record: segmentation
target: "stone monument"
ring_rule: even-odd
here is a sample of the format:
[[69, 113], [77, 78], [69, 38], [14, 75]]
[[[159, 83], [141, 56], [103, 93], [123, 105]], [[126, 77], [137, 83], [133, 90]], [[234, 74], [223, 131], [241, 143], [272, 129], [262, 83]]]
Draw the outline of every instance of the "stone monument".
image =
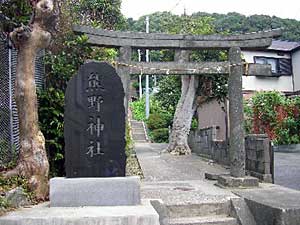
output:
[[125, 149], [125, 123], [124, 92], [122, 83], [120, 78], [113, 67], [107, 63], [103, 62], [90, 62], [83, 65], [75, 76], [68, 83], [65, 99], [65, 112], [64, 116], [65, 126], [64, 130], [65, 142], [66, 178], [54, 178], [50, 180], [50, 203], [51, 207], [71, 207], [94, 206], [115, 206], [140, 205], [140, 182], [139, 177], [125, 177], [126, 160]]
[[126, 159], [125, 152], [125, 122], [124, 93], [123, 86], [120, 78], [113, 67], [106, 63], [91, 62], [82, 66], [77, 74], [69, 81], [65, 98], [65, 126], [64, 130], [65, 142], [66, 174], [67, 178], [82, 177], [115, 177], [125, 176], [125, 163]]

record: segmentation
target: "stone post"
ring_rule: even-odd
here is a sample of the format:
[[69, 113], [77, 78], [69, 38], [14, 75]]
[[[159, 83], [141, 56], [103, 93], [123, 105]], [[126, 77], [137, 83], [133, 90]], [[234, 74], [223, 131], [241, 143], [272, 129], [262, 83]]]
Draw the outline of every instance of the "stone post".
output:
[[[124, 100], [125, 112], [127, 116], [128, 110], [128, 103], [130, 99], [130, 68], [126, 66], [122, 66], [122, 65], [116, 67], [118, 75], [120, 76], [122, 81], [125, 94]], [[118, 61], [121, 63], [125, 63], [130, 64], [131, 60], [132, 52], [132, 48], [129, 46], [124, 46], [119, 48], [119, 57]]]
[[229, 87], [229, 118], [230, 134], [229, 141], [230, 163], [231, 168], [230, 175], [234, 177], [245, 177], [245, 146], [244, 123], [243, 96], [242, 91], [242, 79], [243, 69], [241, 57], [241, 49], [238, 47], [232, 47], [229, 51], [229, 61], [231, 65], [229, 75], [228, 85]]
[[181, 63], [188, 62], [189, 62], [189, 59], [190, 51], [177, 49], [175, 51], [174, 61], [177, 62]]

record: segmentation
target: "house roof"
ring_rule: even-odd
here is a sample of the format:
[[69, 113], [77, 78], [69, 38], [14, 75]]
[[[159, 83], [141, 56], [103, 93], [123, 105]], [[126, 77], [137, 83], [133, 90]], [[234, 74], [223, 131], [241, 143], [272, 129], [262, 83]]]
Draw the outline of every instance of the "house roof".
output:
[[268, 50], [285, 51], [289, 52], [294, 50], [300, 47], [300, 42], [283, 41], [279, 40], [274, 40], [273, 39], [272, 44], [269, 48], [268, 46]]

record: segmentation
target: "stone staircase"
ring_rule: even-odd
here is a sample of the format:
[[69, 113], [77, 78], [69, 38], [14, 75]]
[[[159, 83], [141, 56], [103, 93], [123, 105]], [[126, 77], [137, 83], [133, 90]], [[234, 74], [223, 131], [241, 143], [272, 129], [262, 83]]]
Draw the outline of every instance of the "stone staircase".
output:
[[144, 127], [142, 122], [140, 121], [132, 120], [130, 121], [131, 125], [132, 133], [132, 137], [135, 143], [144, 143], [148, 142], [147, 137], [145, 133]]
[[193, 204], [169, 205], [166, 206], [168, 212], [169, 220], [169, 225], [238, 225], [238, 221], [234, 218], [229, 216], [230, 212], [230, 200], [226, 200], [228, 201], [220, 202], [201, 203]]

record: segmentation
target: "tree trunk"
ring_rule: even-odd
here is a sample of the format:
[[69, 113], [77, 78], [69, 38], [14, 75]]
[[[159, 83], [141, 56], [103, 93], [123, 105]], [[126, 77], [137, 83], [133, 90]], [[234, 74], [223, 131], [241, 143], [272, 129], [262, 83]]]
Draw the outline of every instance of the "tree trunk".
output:
[[18, 111], [20, 138], [20, 151], [17, 165], [15, 169], [6, 173], [5, 176], [20, 175], [28, 178], [31, 190], [35, 192], [37, 199], [45, 199], [48, 195], [48, 181], [49, 165], [45, 148], [45, 140], [43, 135], [39, 128], [38, 121], [38, 115], [37, 100], [35, 80], [35, 59], [38, 51], [46, 47], [50, 44], [51, 36], [50, 30], [51, 31], [55, 22], [54, 13], [54, 6], [52, 0], [42, 0], [38, 1], [33, 1], [33, 8], [34, 12], [32, 18], [31, 23], [29, 27], [23, 26], [16, 29], [9, 35], [18, 51], [18, 56], [16, 76], [15, 97]]
[[172, 154], [177, 155], [184, 155], [191, 154], [191, 151], [188, 145], [188, 135], [190, 131], [190, 128], [193, 116], [196, 109], [195, 104], [196, 92], [198, 87], [199, 79], [196, 75], [192, 75], [190, 76], [182, 76], [181, 81], [182, 79], [182, 85], [181, 96], [176, 109], [173, 121], [173, 125], [168, 147], [166, 150]]

